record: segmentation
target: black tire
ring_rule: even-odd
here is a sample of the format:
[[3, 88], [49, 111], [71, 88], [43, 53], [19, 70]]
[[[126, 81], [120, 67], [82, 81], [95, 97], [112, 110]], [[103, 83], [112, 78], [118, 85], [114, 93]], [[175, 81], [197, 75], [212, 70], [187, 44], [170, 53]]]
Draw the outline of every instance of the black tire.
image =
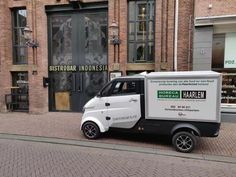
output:
[[172, 138], [172, 143], [176, 150], [180, 152], [186, 153], [190, 153], [194, 149], [196, 145], [196, 141], [197, 141], [195, 136], [192, 134], [188, 132], [182, 131], [181, 132], [177, 132]]
[[84, 136], [88, 139], [97, 139], [100, 135], [100, 130], [99, 128], [95, 123], [91, 122], [85, 122], [82, 127], [82, 129]]

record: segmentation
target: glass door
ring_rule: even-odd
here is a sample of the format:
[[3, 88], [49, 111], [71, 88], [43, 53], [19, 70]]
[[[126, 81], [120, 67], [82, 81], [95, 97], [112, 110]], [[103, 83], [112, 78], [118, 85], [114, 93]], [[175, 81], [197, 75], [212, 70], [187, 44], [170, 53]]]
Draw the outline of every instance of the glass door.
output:
[[101, 12], [97, 11], [95, 12], [90, 12], [77, 14], [73, 14], [72, 23], [76, 27], [72, 29], [73, 37], [73, 45], [73, 62], [77, 67], [77, 72], [73, 78], [73, 86], [72, 99], [73, 111], [81, 111], [86, 102], [97, 94], [100, 89], [105, 85], [108, 80], [108, 76], [107, 72], [108, 68], [108, 61], [107, 54], [108, 48], [107, 43], [108, 39], [107, 34], [108, 31], [107, 26], [107, 12]]
[[72, 111], [77, 112], [81, 111], [85, 103], [90, 99], [105, 85], [108, 80], [108, 64], [107, 53], [108, 49], [107, 22], [107, 12], [101, 11], [94, 11], [96, 12], [76, 13], [66, 15], [64, 14], [53, 14], [49, 16], [49, 57], [49, 81], [50, 79], [49, 88], [49, 103], [50, 111]]
[[50, 97], [49, 95], [50, 110], [57, 111], [71, 111], [71, 93], [73, 89], [73, 73], [65, 69], [64, 70], [64, 66], [68, 66], [72, 65], [72, 22], [71, 24], [72, 19], [71, 15], [56, 15], [50, 17], [50, 37], [49, 35], [50, 43], [50, 47], [49, 72], [49, 76], [50, 80], [49, 87]]

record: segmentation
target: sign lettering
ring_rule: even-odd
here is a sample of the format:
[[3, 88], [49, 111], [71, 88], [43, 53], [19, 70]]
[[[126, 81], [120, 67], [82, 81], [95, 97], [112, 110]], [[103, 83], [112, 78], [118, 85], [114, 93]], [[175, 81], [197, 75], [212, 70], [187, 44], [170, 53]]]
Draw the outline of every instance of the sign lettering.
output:
[[157, 98], [160, 99], [206, 99], [206, 91], [198, 90], [181, 90], [183, 91], [177, 90], [158, 90], [157, 93]]
[[108, 71], [108, 65], [78, 65], [80, 66], [72, 65], [51, 65], [53, 66], [49, 66], [49, 72], [78, 72], [76, 71], [83, 72], [99, 72]]
[[60, 65], [58, 66], [49, 66], [49, 72], [76, 72], [77, 70], [77, 69], [76, 65]]
[[182, 92], [182, 99], [206, 99], [206, 91], [195, 91], [189, 90], [185, 90], [183, 91]]
[[80, 65], [78, 69], [80, 72], [97, 72], [108, 71], [108, 66], [106, 65]]

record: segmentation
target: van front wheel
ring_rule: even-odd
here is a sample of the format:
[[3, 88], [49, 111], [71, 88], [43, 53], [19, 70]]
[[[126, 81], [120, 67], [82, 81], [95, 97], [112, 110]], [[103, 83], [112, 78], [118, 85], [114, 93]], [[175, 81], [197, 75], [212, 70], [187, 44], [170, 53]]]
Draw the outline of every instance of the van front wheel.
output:
[[174, 135], [172, 139], [172, 143], [176, 150], [180, 152], [187, 153], [191, 152], [194, 148], [196, 144], [196, 137], [192, 134], [188, 132], [182, 131], [183, 132], [179, 132]]
[[89, 139], [97, 139], [100, 135], [100, 131], [98, 127], [95, 123], [91, 122], [85, 122], [82, 127], [82, 130], [85, 137]]

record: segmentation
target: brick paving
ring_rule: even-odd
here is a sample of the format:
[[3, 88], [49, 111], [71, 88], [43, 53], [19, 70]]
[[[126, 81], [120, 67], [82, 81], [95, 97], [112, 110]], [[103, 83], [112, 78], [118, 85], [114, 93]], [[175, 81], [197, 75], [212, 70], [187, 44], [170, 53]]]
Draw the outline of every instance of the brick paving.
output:
[[47, 143], [37, 143], [12, 140], [0, 140], [0, 176], [3, 177], [129, 177], [133, 176], [142, 177], [191, 177], [235, 177], [236, 173], [236, 164], [199, 160], [187, 159], [176, 157], [170, 157], [166, 156], [132, 152], [111, 150], [74, 146], [49, 144]]
[[[52, 137], [58, 138], [79, 140], [90, 141], [85, 138], [80, 130], [81, 113], [75, 113], [49, 112], [49, 113], [37, 115], [33, 114], [21, 113], [0, 113], [0, 133], [4, 133], [35, 136]], [[217, 155], [231, 157], [236, 157], [236, 123], [222, 123], [220, 134], [217, 138], [199, 138], [197, 147], [192, 153], [200, 154], [213, 155]], [[162, 137], [146, 135], [135, 134], [119, 133], [107, 133], [97, 140], [90, 140], [96, 142], [108, 143], [113, 144], [126, 145], [138, 147], [144, 147], [157, 149], [164, 150], [174, 150], [168, 137]]]

